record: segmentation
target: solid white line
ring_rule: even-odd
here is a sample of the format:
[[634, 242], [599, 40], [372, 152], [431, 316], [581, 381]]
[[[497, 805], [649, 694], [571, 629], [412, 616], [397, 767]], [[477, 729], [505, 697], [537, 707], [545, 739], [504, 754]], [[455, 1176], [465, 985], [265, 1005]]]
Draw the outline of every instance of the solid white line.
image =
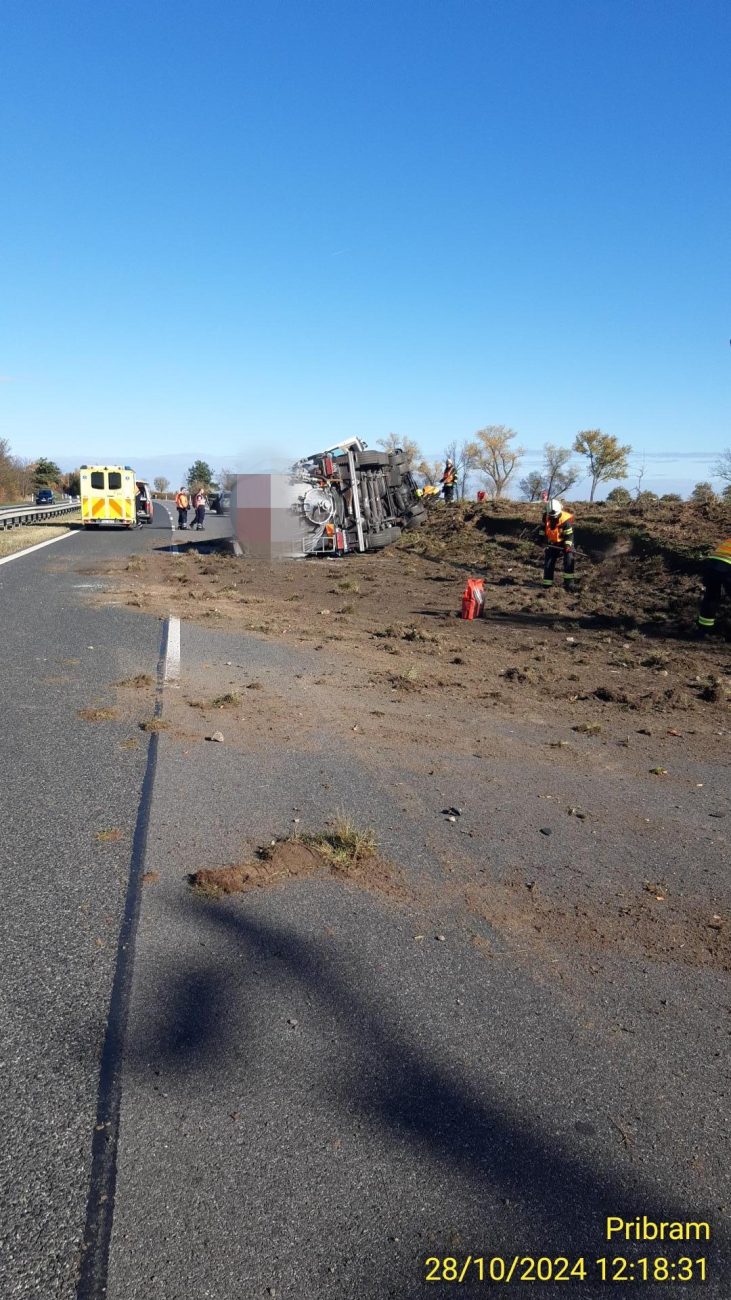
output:
[[0, 565], [6, 564], [21, 557], [60, 541], [75, 535], [79, 530], [70, 530], [69, 532], [61, 535], [33, 545], [0, 559]]
[[163, 502], [164, 507], [169, 516], [171, 531], [171, 553], [177, 555], [181, 554], [178, 547], [174, 540], [174, 533], [175, 529], [173, 513], [169, 511], [167, 505]]
[[164, 682], [169, 683], [179, 682], [181, 663], [181, 634], [180, 619], [175, 616], [169, 616], [167, 648], [164, 671]]

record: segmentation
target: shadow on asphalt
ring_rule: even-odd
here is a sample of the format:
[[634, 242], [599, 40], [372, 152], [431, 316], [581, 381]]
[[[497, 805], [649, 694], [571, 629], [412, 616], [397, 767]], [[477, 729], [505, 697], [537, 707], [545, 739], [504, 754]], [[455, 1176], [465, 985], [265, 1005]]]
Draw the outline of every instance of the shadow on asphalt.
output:
[[[267, 923], [228, 905], [196, 899], [180, 905], [184, 920], [204, 933], [209, 926], [235, 955], [224, 966], [212, 962], [179, 980], [158, 998], [157, 1006], [171, 1008], [144, 1041], [128, 1044], [129, 1064], [192, 1079], [199, 1068], [214, 1077], [217, 1069], [246, 1070], [246, 1008], [241, 1006], [242, 958], [271, 983], [291, 978], [330, 1016], [346, 1046], [338, 1082], [329, 1084], [333, 1132], [359, 1118], [366, 1129], [390, 1143], [395, 1175], [410, 1158], [403, 1155], [407, 1143], [431, 1188], [458, 1177], [465, 1188], [464, 1205], [449, 1199], [440, 1210], [441, 1237], [425, 1219], [416, 1179], [412, 1203], [403, 1205], [403, 1184], [393, 1183], [394, 1204], [401, 1221], [400, 1276], [382, 1249], [382, 1276], [378, 1276], [368, 1241], [369, 1272], [357, 1287], [360, 1300], [422, 1295], [422, 1264], [427, 1255], [458, 1255], [481, 1249], [487, 1254], [529, 1253], [536, 1240], [542, 1240], [545, 1254], [590, 1258], [618, 1253], [602, 1241], [607, 1214], [682, 1220], [710, 1219], [712, 1245], [674, 1246], [672, 1254], [706, 1254], [716, 1282], [729, 1244], [707, 1207], [682, 1204], [670, 1186], [661, 1190], [635, 1170], [625, 1169], [622, 1176], [539, 1128], [535, 1119], [506, 1108], [496, 1082], [478, 1092], [456, 1063], [449, 1073], [403, 1035], [389, 1011], [363, 986], [345, 982], [334, 969], [332, 946], [304, 940], [285, 925]], [[349, 1254], [363, 1242], [324, 1242], [322, 1255]], [[619, 1254], [663, 1254], [654, 1244], [620, 1249]], [[579, 1288], [583, 1297], [604, 1295], [606, 1287], [588, 1282]], [[461, 1284], [461, 1295], [484, 1296], [486, 1286]], [[563, 1295], [564, 1287], [540, 1286], [542, 1296]], [[258, 977], [254, 996], [261, 999], [265, 981]], [[351, 1183], [341, 1174], [348, 1195], [358, 1196]], [[720, 1294], [707, 1284], [699, 1288], [703, 1295]], [[381, 1223], [374, 1225], [374, 1241], [384, 1231]], [[389, 1204], [383, 1204], [383, 1219], [388, 1220]], [[500, 1223], [495, 1222], [495, 1204], [500, 1208]], [[446, 1286], [436, 1294], [452, 1294]]]
[[173, 541], [168, 545], [155, 547], [155, 551], [163, 553], [185, 555], [193, 553], [207, 555], [215, 551], [221, 551], [226, 552], [230, 544], [230, 537], [206, 536], [202, 534], [196, 534], [195, 540], [179, 541]]

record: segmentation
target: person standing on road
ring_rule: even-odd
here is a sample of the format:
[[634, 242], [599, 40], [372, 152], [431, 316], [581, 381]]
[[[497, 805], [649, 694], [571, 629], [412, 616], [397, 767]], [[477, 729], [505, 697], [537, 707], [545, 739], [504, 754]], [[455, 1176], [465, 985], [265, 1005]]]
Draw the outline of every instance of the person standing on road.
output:
[[703, 570], [704, 590], [697, 621], [697, 631], [700, 636], [705, 636], [714, 628], [719, 605], [724, 591], [731, 599], [731, 536], [718, 544], [715, 549], [705, 561]]
[[197, 530], [204, 530], [204, 523], [207, 503], [207, 499], [204, 490], [201, 488], [194, 497], [193, 502], [195, 511], [194, 526]]
[[137, 491], [135, 499], [136, 527], [140, 528], [143, 526], [140, 517], [144, 512], [145, 508], [144, 505], [145, 497], [143, 489], [140, 487]]
[[448, 457], [446, 460], [445, 469], [441, 479], [444, 500], [448, 503], [452, 502], [456, 483], [456, 471], [452, 459]]
[[188, 512], [190, 504], [190, 498], [186, 489], [182, 485], [175, 497], [175, 502], [178, 512], [178, 528], [182, 530], [187, 528]]
[[573, 516], [565, 510], [560, 500], [554, 499], [546, 503], [543, 518], [543, 527], [546, 544], [544, 559], [543, 587], [553, 586], [556, 563], [559, 557], [563, 557], [564, 590], [573, 590], [575, 566]]

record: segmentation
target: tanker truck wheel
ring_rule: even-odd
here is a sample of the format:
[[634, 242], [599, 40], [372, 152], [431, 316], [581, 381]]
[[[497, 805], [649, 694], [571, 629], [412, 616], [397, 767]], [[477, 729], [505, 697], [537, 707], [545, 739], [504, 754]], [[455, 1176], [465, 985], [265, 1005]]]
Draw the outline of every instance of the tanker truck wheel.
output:
[[391, 527], [372, 533], [367, 534], [368, 550], [378, 550], [382, 549], [396, 541], [400, 538], [402, 530], [397, 527]]

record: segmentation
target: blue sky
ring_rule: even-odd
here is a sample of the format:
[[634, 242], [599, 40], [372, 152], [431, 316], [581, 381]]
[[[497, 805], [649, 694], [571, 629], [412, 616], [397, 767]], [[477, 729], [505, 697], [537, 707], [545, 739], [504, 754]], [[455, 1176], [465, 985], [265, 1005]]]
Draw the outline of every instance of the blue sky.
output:
[[197, 0], [5, 0], [0, 60], [2, 155], [0, 343], [0, 432], [22, 456], [49, 455], [65, 464], [102, 458], [169, 467], [197, 456], [245, 469], [266, 447], [299, 453], [355, 432], [372, 444], [391, 431], [414, 438], [432, 456], [486, 424], [509, 424], [531, 451], [548, 441], [568, 444], [579, 429], [601, 426], [648, 460], [645, 484], [667, 490], [708, 477], [712, 456], [729, 443], [729, 202], [731, 186], [727, 89], [731, 52], [731, 9], [719, 0], [290, 0], [205, 4]]

